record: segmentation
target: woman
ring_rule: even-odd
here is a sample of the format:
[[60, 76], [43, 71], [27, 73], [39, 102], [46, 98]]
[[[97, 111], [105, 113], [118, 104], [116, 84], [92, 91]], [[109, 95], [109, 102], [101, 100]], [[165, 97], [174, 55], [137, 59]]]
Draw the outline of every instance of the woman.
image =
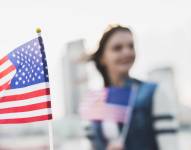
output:
[[[116, 87], [132, 86], [135, 83], [141, 88], [138, 91], [137, 95], [145, 95], [140, 98], [136, 100], [132, 113], [129, 130], [124, 144], [120, 142], [117, 142], [121, 131], [127, 124], [118, 123], [114, 122], [102, 121], [92, 121], [92, 132], [93, 136], [91, 138], [93, 146], [95, 150], [160, 150], [175, 150], [176, 148], [175, 144], [176, 138], [177, 122], [175, 116], [175, 111], [171, 109], [171, 104], [168, 99], [168, 97], [163, 97], [161, 100], [162, 89], [155, 84], [151, 83], [151, 84], [132, 78], [129, 74], [130, 70], [134, 63], [136, 56], [134, 45], [133, 35], [130, 29], [126, 27], [120, 26], [116, 26], [111, 28], [106, 32], [103, 35], [99, 43], [98, 50], [92, 55], [91, 60], [95, 62], [96, 67], [101, 74], [104, 80], [105, 87], [115, 86]], [[150, 86], [145, 86], [142, 89], [143, 85], [152, 85]], [[165, 105], [165, 107], [160, 107]]]

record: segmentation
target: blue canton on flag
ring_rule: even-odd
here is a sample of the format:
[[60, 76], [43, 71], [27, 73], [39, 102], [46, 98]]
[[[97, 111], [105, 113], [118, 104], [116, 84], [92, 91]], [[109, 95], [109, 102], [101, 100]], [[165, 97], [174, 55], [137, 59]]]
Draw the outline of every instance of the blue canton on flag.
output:
[[127, 105], [128, 107], [129, 102], [129, 98], [131, 90], [130, 87], [110, 87], [108, 92], [108, 96], [106, 100], [108, 104], [113, 104], [126, 107]]
[[12, 52], [8, 55], [9, 59], [11, 60], [17, 71], [14, 77], [11, 81], [11, 85], [10, 85], [12, 89], [16, 88], [20, 88], [35, 84], [43, 82], [48, 82], [49, 80], [48, 75], [48, 71], [46, 59], [43, 45], [40, 45], [39, 40], [39, 38], [36, 38], [19, 47]]

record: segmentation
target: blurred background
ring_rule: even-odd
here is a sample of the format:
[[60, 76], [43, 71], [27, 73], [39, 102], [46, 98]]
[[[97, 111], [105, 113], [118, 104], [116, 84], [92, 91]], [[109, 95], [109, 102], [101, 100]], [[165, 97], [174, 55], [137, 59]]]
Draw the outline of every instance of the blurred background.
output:
[[[191, 61], [191, 4], [190, 0], [121, 0], [117, 1], [113, 0], [77, 0], [10, 0], [0, 0], [0, 16], [1, 20], [0, 31], [0, 56], [7, 54], [17, 46], [27, 41], [36, 36], [35, 29], [41, 27], [46, 50], [49, 69], [51, 89], [54, 120], [53, 119], [54, 142], [55, 150], [72, 150], [76, 149], [85, 150], [90, 150], [90, 146], [89, 142], [85, 137], [84, 124], [80, 119], [78, 112], [79, 105], [84, 93], [88, 89], [97, 89], [103, 86], [101, 77], [91, 62], [87, 63], [79, 61], [79, 56], [93, 52], [96, 48], [99, 40], [106, 27], [110, 24], [119, 24], [130, 27], [133, 31], [135, 35], [135, 42], [137, 54], [137, 60], [130, 75], [143, 80], [153, 80], [162, 84], [169, 93], [174, 103], [178, 104], [179, 121], [181, 127], [179, 136], [180, 150], [190, 150], [191, 146], [191, 91], [191, 71], [190, 67]], [[0, 150], [49, 150], [48, 137], [48, 127], [47, 122], [40, 122], [31, 124], [17, 125], [0, 125]]]

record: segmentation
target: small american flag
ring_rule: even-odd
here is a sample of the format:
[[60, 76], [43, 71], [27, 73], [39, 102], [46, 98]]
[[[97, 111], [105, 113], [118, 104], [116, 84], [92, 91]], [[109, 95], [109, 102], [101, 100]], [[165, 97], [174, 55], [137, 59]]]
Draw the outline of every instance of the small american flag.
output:
[[119, 122], [123, 123], [126, 121], [127, 109], [129, 109], [129, 101], [131, 90], [130, 88], [126, 87], [121, 88], [117, 87], [112, 87], [108, 88], [105, 88], [101, 90], [93, 91], [89, 91], [86, 95], [80, 107], [80, 114], [83, 120], [97, 121], [95, 120], [103, 121], [105, 120], [110, 121]]
[[6, 124], [27, 123], [32, 122], [52, 119], [51, 107], [50, 96], [49, 81], [47, 64], [46, 59], [42, 38], [38, 37], [22, 45], [11, 52], [6, 56], [0, 59], [0, 124]]

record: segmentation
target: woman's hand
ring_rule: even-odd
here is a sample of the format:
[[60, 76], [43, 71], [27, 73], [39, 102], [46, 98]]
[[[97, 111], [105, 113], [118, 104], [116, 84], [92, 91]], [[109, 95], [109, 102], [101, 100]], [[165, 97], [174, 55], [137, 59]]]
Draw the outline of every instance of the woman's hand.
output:
[[111, 142], [113, 143], [109, 143], [106, 150], [124, 150], [124, 145], [120, 142]]

